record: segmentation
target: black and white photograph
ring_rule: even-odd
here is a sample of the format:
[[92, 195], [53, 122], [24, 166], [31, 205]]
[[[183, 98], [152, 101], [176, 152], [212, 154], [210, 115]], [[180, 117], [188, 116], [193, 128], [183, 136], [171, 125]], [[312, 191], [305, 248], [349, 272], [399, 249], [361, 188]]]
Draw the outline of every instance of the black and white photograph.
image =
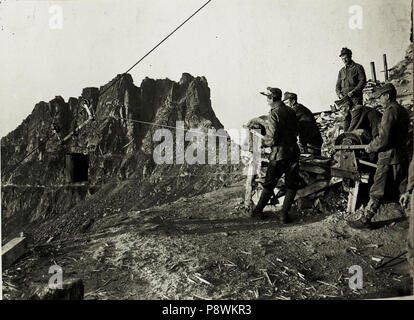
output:
[[[413, 68], [413, 0], [402, 0], [0, 0], [0, 10], [1, 263], [0, 300], [133, 300], [162, 302], [153, 312], [171, 319], [230, 316], [255, 316], [254, 302], [288, 300], [413, 300], [414, 251]], [[190, 305], [197, 300], [203, 308]]]

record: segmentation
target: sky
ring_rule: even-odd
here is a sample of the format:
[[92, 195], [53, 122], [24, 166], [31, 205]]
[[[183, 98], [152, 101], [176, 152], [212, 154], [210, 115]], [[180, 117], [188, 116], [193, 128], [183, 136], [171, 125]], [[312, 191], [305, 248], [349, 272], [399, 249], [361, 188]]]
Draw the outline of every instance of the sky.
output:
[[[130, 72], [137, 87], [145, 77], [179, 81], [183, 72], [207, 78], [211, 92], [212, 107], [226, 129], [239, 128], [251, 118], [268, 113], [267, 99], [258, 93], [271, 86], [298, 93], [298, 100], [313, 111], [327, 110], [336, 98], [335, 83], [342, 62], [338, 55], [343, 46], [352, 48], [354, 60], [364, 66], [368, 77], [370, 77], [370, 60], [376, 63], [377, 77], [383, 81], [382, 54], [387, 53], [389, 68], [402, 60], [409, 44], [411, 0], [212, 0], [205, 8]], [[0, 57], [1, 61], [0, 82], [0, 136], [4, 136], [19, 125], [30, 113], [38, 101], [49, 101], [60, 94], [66, 101], [71, 97], [78, 97], [85, 86], [99, 87], [124, 72], [183, 21], [207, 1], [201, 0], [68, 0], [55, 1], [35, 0], [2, 0], [0, 4]], [[353, 11], [353, 5], [363, 11]]]

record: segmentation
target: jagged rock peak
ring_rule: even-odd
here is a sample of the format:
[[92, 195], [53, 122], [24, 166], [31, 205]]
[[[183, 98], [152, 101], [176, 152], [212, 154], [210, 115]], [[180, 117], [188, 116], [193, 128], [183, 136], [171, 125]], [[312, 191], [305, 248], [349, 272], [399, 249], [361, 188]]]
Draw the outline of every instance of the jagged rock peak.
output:
[[194, 78], [191, 74], [187, 73], [183, 73], [179, 82], [180, 86], [181, 85], [191, 82]]
[[107, 89], [109, 87], [111, 87], [115, 85], [116, 82], [116, 86], [124, 86], [126, 87], [134, 84], [132, 76], [128, 73], [123, 73], [125, 74], [119, 74], [113, 79], [106, 84], [100, 87], [99, 90], [101, 93]]

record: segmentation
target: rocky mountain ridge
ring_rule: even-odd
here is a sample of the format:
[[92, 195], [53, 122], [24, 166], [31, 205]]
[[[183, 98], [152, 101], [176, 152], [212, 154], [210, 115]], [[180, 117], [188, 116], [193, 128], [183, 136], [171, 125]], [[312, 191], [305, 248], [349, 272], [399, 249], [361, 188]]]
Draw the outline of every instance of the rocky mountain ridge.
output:
[[[13, 131], [1, 139], [2, 164], [2, 193], [3, 239], [25, 229], [28, 224], [41, 221], [69, 211], [109, 183], [127, 183], [136, 184], [137, 200], [141, 199], [145, 202], [150, 199], [161, 201], [172, 196], [169, 191], [161, 195], [147, 190], [157, 188], [163, 178], [168, 177], [170, 182], [163, 185], [171, 190], [175, 184], [186, 186], [189, 179], [200, 176], [198, 180], [207, 191], [222, 186], [225, 180], [233, 180], [234, 174], [225, 174], [238, 170], [237, 166], [227, 165], [214, 166], [164, 165], [155, 165], [153, 158], [153, 151], [158, 142], [153, 141], [154, 132], [160, 128], [170, 129], [175, 137], [176, 121], [182, 121], [186, 130], [192, 130], [204, 132], [208, 129], [224, 129], [211, 107], [210, 92], [207, 81], [204, 77], [194, 77], [185, 72], [178, 83], [168, 79], [157, 80], [145, 78], [137, 88], [130, 74], [119, 75], [101, 88], [90, 87], [83, 89], [81, 97], [77, 98], [71, 98], [66, 102], [59, 96], [49, 102], [39, 102], [28, 117]], [[87, 154], [89, 158], [89, 174], [87, 183], [75, 184], [65, 180], [65, 156], [69, 153], [80, 153]], [[77, 126], [85, 121], [88, 115], [80, 105], [80, 99], [85, 98], [90, 100], [95, 119], [73, 135], [64, 145], [58, 140], [73, 132]], [[13, 166], [35, 149], [32, 154], [13, 170]], [[185, 189], [191, 194], [199, 184], [191, 183], [191, 190]], [[52, 128], [58, 128], [57, 133], [53, 132]], [[208, 172], [215, 173], [209, 177]], [[224, 176], [220, 176], [220, 172], [224, 172]]]

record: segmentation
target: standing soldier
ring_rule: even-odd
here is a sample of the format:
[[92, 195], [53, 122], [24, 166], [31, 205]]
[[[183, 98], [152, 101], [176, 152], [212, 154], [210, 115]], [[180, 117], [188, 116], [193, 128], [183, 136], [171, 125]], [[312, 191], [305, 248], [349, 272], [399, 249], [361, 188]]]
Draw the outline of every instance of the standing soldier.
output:
[[396, 89], [391, 83], [387, 83], [374, 93], [374, 97], [379, 99], [382, 105], [386, 105], [381, 121], [378, 134], [365, 149], [366, 153], [378, 152], [378, 161], [373, 184], [370, 190], [370, 198], [362, 216], [359, 220], [349, 222], [350, 226], [357, 229], [372, 228], [371, 220], [376, 213], [384, 196], [385, 195], [395, 197], [400, 193], [404, 193], [404, 182], [407, 176], [408, 158], [407, 142], [408, 138], [409, 122], [409, 116], [407, 110], [396, 102]]
[[336, 92], [340, 100], [346, 96], [350, 97], [353, 101], [355, 105], [362, 104], [363, 100], [363, 93], [362, 91], [366, 84], [366, 78], [365, 71], [362, 65], [355, 63], [352, 59], [352, 51], [347, 48], [342, 48], [340, 55], [345, 65], [339, 72], [337, 81], [336, 86]]
[[288, 213], [295, 199], [299, 178], [299, 148], [297, 144], [297, 137], [298, 133], [296, 116], [293, 110], [285, 105], [281, 100], [282, 96], [282, 91], [277, 88], [272, 88], [268, 87], [266, 92], [260, 92], [267, 97], [268, 104], [271, 108], [268, 118], [268, 125], [266, 135], [263, 141], [263, 145], [271, 147], [272, 149], [270, 161], [263, 186], [263, 191], [257, 205], [253, 211], [252, 217], [259, 215], [260, 219], [264, 219], [263, 210], [273, 195], [273, 191], [282, 175], [285, 174], [286, 195], [282, 207], [280, 218], [281, 222], [286, 223], [290, 222]]
[[313, 114], [310, 110], [301, 104], [297, 103], [297, 94], [288, 92], [285, 92], [283, 102], [286, 102], [287, 105], [293, 109], [296, 115], [298, 123], [299, 139], [300, 147], [304, 153], [310, 153], [314, 155], [321, 155], [321, 148], [323, 141], [322, 137]]

